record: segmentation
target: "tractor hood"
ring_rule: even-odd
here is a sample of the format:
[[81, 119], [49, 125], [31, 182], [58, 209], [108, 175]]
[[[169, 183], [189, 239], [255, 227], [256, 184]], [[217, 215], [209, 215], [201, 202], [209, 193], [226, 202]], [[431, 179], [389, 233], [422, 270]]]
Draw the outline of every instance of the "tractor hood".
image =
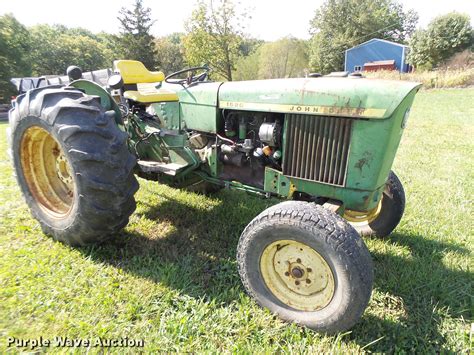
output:
[[219, 108], [271, 112], [299, 113], [321, 115], [368, 118], [373, 119], [384, 119], [390, 117], [401, 102], [412, 90], [418, 90], [421, 84], [403, 81], [394, 81], [371, 79], [356, 77], [321, 77], [315, 78], [278, 79], [234, 82], [224, 82], [219, 89], [218, 102]]

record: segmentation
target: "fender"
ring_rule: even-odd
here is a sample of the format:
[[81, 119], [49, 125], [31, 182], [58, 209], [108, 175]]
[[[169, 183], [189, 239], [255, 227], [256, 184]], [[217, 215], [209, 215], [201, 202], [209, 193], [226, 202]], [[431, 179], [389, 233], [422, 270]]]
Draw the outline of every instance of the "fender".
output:
[[103, 87], [91, 81], [84, 79], [80, 79], [70, 83], [69, 86], [74, 87], [83, 91], [88, 95], [99, 96], [100, 98], [101, 105], [106, 111], [113, 110], [115, 113], [115, 120], [117, 124], [122, 131], [125, 131], [124, 124], [122, 117], [122, 114], [118, 105], [114, 99], [108, 91]]

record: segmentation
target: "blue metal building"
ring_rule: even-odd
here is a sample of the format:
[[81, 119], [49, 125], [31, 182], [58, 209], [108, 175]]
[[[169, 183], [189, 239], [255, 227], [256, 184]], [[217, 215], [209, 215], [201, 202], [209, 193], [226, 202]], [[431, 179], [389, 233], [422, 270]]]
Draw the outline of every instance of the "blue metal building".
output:
[[395, 69], [401, 72], [407, 72], [410, 70], [410, 66], [406, 62], [406, 56], [408, 52], [408, 46], [385, 40], [375, 38], [356, 46], [345, 51], [345, 71], [352, 72], [364, 70], [364, 65], [372, 62], [387, 61], [393, 60], [394, 62]]

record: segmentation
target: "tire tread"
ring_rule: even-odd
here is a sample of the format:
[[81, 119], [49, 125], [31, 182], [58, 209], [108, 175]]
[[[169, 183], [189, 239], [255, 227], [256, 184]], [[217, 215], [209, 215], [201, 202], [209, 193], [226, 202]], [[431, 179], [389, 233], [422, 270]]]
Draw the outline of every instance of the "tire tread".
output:
[[126, 144], [127, 135], [116, 126], [112, 116], [101, 107], [99, 97], [87, 95], [81, 91], [73, 88], [52, 86], [29, 91], [17, 101], [16, 107], [11, 113], [12, 133], [22, 120], [31, 117], [47, 123], [57, 134], [70, 159], [81, 194], [77, 199], [79, 208], [70, 227], [63, 229], [56, 229], [49, 225], [35, 213], [34, 201], [25, 192], [26, 186], [21, 186], [33, 214], [39, 221], [44, 232], [51, 235], [57, 240], [73, 245], [83, 245], [103, 242], [111, 237], [126, 225], [136, 206], [134, 195], [138, 188], [138, 183], [132, 172], [137, 160], [129, 151]]
[[257, 297], [249, 283], [250, 276], [245, 256], [249, 249], [252, 238], [261, 226], [269, 223], [276, 222], [280, 224], [295, 225], [317, 235], [321, 230], [325, 231], [325, 242], [340, 255], [345, 254], [340, 260], [346, 268], [356, 268], [360, 281], [358, 289], [351, 289], [354, 294], [361, 293], [362, 302], [356, 312], [334, 324], [304, 324], [317, 330], [331, 333], [348, 329], [358, 321], [366, 307], [370, 298], [373, 280], [373, 273], [372, 262], [369, 251], [355, 230], [342, 218], [321, 206], [309, 202], [293, 201], [287, 201], [268, 208], [252, 220], [244, 230], [238, 244], [237, 252], [238, 270], [246, 292], [260, 304]]

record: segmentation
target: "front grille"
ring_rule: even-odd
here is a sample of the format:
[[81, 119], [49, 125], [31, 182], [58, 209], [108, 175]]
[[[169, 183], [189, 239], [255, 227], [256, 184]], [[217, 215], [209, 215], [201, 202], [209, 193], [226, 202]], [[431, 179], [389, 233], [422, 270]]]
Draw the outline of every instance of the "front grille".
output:
[[283, 173], [288, 176], [326, 183], [335, 185], [344, 186], [346, 177], [351, 131], [352, 119], [338, 117], [318, 116], [295, 114], [289, 114], [285, 116], [287, 121], [285, 151], [283, 165]]

